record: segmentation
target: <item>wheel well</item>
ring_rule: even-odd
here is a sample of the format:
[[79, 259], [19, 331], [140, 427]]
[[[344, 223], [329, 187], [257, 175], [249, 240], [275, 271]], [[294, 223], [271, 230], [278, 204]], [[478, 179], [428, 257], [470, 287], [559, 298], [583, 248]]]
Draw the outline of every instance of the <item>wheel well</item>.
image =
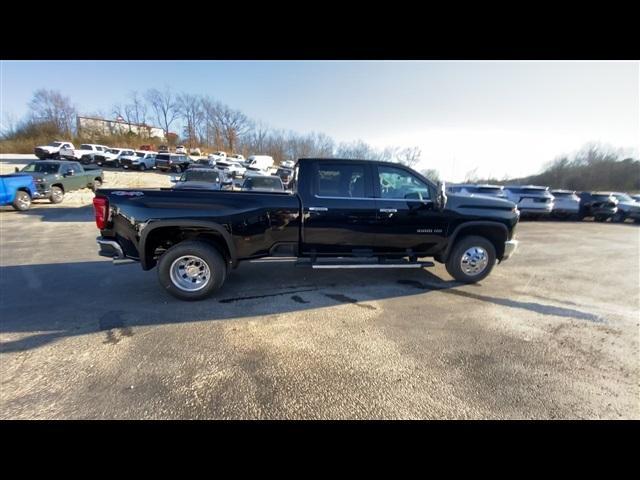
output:
[[63, 192], [64, 193], [65, 191], [64, 186], [61, 184], [59, 183], [55, 183], [57, 184], [52, 184], [52, 187], [59, 187]]
[[21, 191], [26, 193], [31, 197], [32, 194], [31, 193], [27, 187], [20, 187], [15, 190], [17, 191]]
[[232, 260], [228, 245], [221, 233], [205, 227], [194, 227], [168, 226], [166, 227], [159, 227], [150, 232], [146, 238], [143, 252], [145, 259], [146, 269], [151, 269], [156, 265], [159, 257], [169, 248], [185, 240], [198, 240], [206, 242], [216, 247], [228, 263]]
[[[507, 234], [506, 230], [498, 226], [486, 225], [471, 225], [467, 227], [462, 227], [458, 233], [457, 233], [451, 248], [459, 241], [463, 238], [469, 236], [478, 236], [483, 237], [490, 241], [494, 247], [496, 252], [496, 259], [501, 260], [504, 254], [505, 244], [507, 238]], [[450, 248], [447, 253], [447, 257], [451, 250]]]

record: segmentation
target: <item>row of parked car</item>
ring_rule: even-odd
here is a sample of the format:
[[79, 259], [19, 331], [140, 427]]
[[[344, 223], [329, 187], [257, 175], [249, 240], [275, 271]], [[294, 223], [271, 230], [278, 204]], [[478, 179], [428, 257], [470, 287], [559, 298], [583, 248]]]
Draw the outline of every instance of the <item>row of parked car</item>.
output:
[[507, 199], [515, 203], [523, 216], [534, 217], [548, 217], [581, 220], [590, 217], [597, 221], [604, 221], [623, 222], [629, 218], [640, 224], [640, 195], [632, 195], [622, 192], [579, 192], [561, 189], [551, 189], [545, 186], [522, 185], [458, 184], [452, 184], [447, 187], [447, 192], [466, 195], [498, 197]]

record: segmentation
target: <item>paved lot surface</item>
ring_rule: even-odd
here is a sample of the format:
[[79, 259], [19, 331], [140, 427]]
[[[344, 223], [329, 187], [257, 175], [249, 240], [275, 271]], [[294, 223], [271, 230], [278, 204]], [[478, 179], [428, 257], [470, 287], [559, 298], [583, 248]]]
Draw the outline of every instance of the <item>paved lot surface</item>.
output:
[[24, 215], [5, 208], [0, 211], [0, 418], [428, 418], [640, 418], [639, 328], [640, 234], [639, 226], [589, 223], [523, 222], [519, 227], [520, 251], [478, 286], [461, 286], [451, 281], [442, 266], [420, 271], [309, 271], [285, 261], [246, 263], [231, 274], [223, 290], [205, 302], [183, 303], [160, 291], [155, 271], [143, 272], [137, 264], [115, 267], [97, 255], [91, 207], [63, 203], [59, 206], [37, 205]]

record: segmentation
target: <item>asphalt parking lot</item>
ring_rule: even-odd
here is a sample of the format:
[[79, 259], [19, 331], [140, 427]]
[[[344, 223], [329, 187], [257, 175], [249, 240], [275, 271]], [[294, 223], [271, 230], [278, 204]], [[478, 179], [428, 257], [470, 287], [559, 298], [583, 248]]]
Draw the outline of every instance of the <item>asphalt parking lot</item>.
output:
[[205, 419], [225, 418], [286, 419], [455, 418], [640, 418], [639, 324], [640, 298], [640, 228], [636, 225], [560, 222], [523, 222], [518, 226], [519, 252], [480, 284], [462, 286], [452, 281], [441, 265], [424, 270], [310, 271], [285, 260], [248, 262], [232, 273], [222, 291], [208, 301], [184, 304], [159, 289], [155, 271], [143, 272], [137, 264], [116, 267], [96, 254], [96, 231], [91, 206], [34, 204], [28, 213], [0, 210], [0, 418], [151, 418]]

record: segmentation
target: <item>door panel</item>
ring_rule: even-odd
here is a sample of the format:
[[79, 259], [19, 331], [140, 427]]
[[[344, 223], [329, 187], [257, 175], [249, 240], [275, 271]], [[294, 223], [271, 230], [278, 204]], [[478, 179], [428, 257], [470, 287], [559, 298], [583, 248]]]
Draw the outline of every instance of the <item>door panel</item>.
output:
[[424, 182], [410, 171], [400, 167], [390, 166], [375, 166], [376, 177], [374, 182], [377, 198], [376, 254], [405, 254], [409, 251], [418, 255], [427, 255], [438, 249], [445, 242], [448, 225], [447, 217], [435, 207], [436, 190]]
[[376, 205], [371, 183], [371, 167], [365, 163], [342, 163], [327, 160], [315, 163], [313, 175], [315, 183], [308, 201], [303, 207], [304, 224], [302, 234], [302, 248], [304, 254], [333, 255], [347, 255], [363, 253], [367, 250], [373, 252], [375, 245], [375, 234], [377, 218]]

